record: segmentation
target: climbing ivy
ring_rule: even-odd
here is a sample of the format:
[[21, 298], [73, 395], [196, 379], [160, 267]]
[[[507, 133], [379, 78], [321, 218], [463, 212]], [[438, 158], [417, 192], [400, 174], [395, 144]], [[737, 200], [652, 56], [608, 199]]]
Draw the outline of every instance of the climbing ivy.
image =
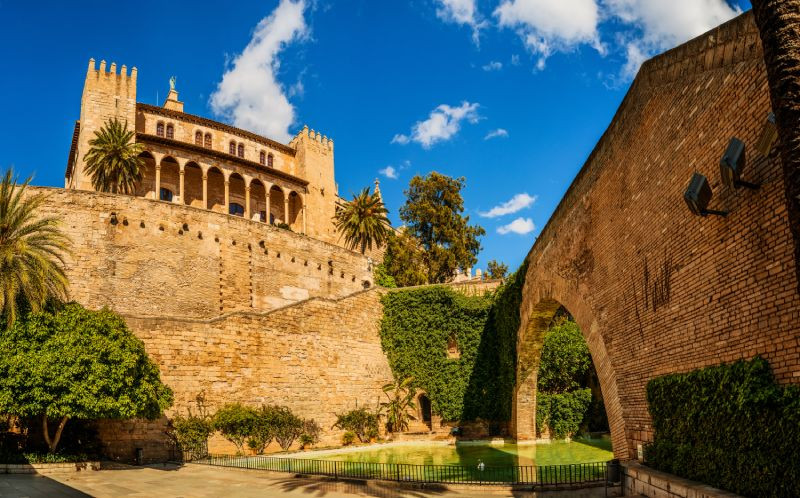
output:
[[[481, 419], [497, 421], [510, 421], [512, 396], [516, 367], [516, 336], [519, 325], [519, 309], [525, 266], [494, 292], [479, 296], [465, 296], [445, 286], [436, 286], [390, 292], [383, 297], [384, 315], [381, 324], [381, 343], [396, 378], [414, 377], [416, 388], [426, 391], [431, 402], [433, 411], [445, 420], [462, 421]], [[448, 357], [448, 341], [453, 339], [457, 345], [458, 355]]]
[[667, 375], [650, 380], [647, 385], [647, 399], [654, 429], [654, 441], [645, 450], [645, 461], [655, 468], [747, 496], [797, 496], [800, 483], [800, 386], [779, 386], [775, 381], [767, 361], [759, 357], [749, 360], [705, 368], [686, 373]]

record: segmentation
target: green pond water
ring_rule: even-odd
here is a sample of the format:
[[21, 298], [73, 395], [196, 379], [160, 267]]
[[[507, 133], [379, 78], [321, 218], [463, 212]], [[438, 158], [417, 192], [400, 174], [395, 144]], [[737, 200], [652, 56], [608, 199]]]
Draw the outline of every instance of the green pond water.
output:
[[487, 466], [541, 466], [596, 462], [604, 462], [613, 458], [610, 439], [587, 439], [577, 438], [571, 442], [557, 441], [558, 442], [518, 445], [514, 444], [492, 445], [485, 443], [464, 443], [453, 445], [429, 445], [413, 444], [366, 448], [362, 450], [332, 453], [305, 457], [318, 460], [423, 465], [459, 465], [471, 467], [483, 462]]

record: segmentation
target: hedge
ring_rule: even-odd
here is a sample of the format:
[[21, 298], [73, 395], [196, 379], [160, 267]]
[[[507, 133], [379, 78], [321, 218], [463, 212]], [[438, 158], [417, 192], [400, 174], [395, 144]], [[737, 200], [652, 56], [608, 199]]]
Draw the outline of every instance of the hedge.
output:
[[[480, 419], [495, 421], [509, 421], [511, 416], [511, 403], [516, 371], [516, 337], [519, 324], [519, 309], [525, 270], [524, 266], [495, 292], [480, 296], [465, 296], [443, 285], [389, 292], [382, 298], [384, 313], [381, 325], [381, 344], [396, 378], [414, 377], [417, 388], [426, 392], [431, 402], [433, 411], [448, 421], [466, 421]], [[449, 358], [447, 353], [448, 341], [455, 338], [459, 352], [459, 358]]]
[[800, 386], [777, 386], [767, 360], [757, 357], [752, 360], [704, 368], [687, 373], [668, 375], [652, 379], [647, 385], [647, 399], [654, 429], [654, 441], [645, 448], [645, 462], [654, 468], [747, 496], [794, 497], [800, 488]]

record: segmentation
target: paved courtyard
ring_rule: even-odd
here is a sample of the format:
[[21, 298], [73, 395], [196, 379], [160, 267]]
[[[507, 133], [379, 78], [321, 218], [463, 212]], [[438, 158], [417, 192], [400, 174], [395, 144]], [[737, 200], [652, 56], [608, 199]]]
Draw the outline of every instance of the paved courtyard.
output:
[[193, 465], [181, 467], [129, 467], [111, 470], [93, 471], [46, 476], [32, 475], [0, 475], [0, 498], [77, 497], [263, 497], [280, 496], [337, 498], [359, 496], [384, 498], [395, 497], [445, 497], [512, 496], [540, 496], [601, 497], [605, 495], [603, 488], [557, 493], [500, 492], [491, 488], [456, 492], [441, 489], [409, 490], [396, 488], [391, 483], [371, 482], [366, 483], [338, 482], [307, 478], [298, 478], [258, 471], [245, 471]]

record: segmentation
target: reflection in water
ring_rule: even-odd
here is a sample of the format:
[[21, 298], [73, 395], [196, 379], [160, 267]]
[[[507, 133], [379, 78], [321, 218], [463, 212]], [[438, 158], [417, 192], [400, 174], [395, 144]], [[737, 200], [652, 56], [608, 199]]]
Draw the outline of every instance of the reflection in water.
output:
[[595, 439], [587, 441], [579, 438], [572, 442], [556, 441], [558, 442], [519, 445], [515, 444], [493, 445], [486, 443], [459, 443], [455, 445], [431, 445], [413, 444], [366, 448], [360, 451], [333, 453], [317, 456], [308, 455], [307, 458], [353, 462], [360, 462], [427, 465], [452, 465], [475, 466], [481, 461], [487, 466], [538, 466], [607, 461], [613, 458], [610, 439]]

